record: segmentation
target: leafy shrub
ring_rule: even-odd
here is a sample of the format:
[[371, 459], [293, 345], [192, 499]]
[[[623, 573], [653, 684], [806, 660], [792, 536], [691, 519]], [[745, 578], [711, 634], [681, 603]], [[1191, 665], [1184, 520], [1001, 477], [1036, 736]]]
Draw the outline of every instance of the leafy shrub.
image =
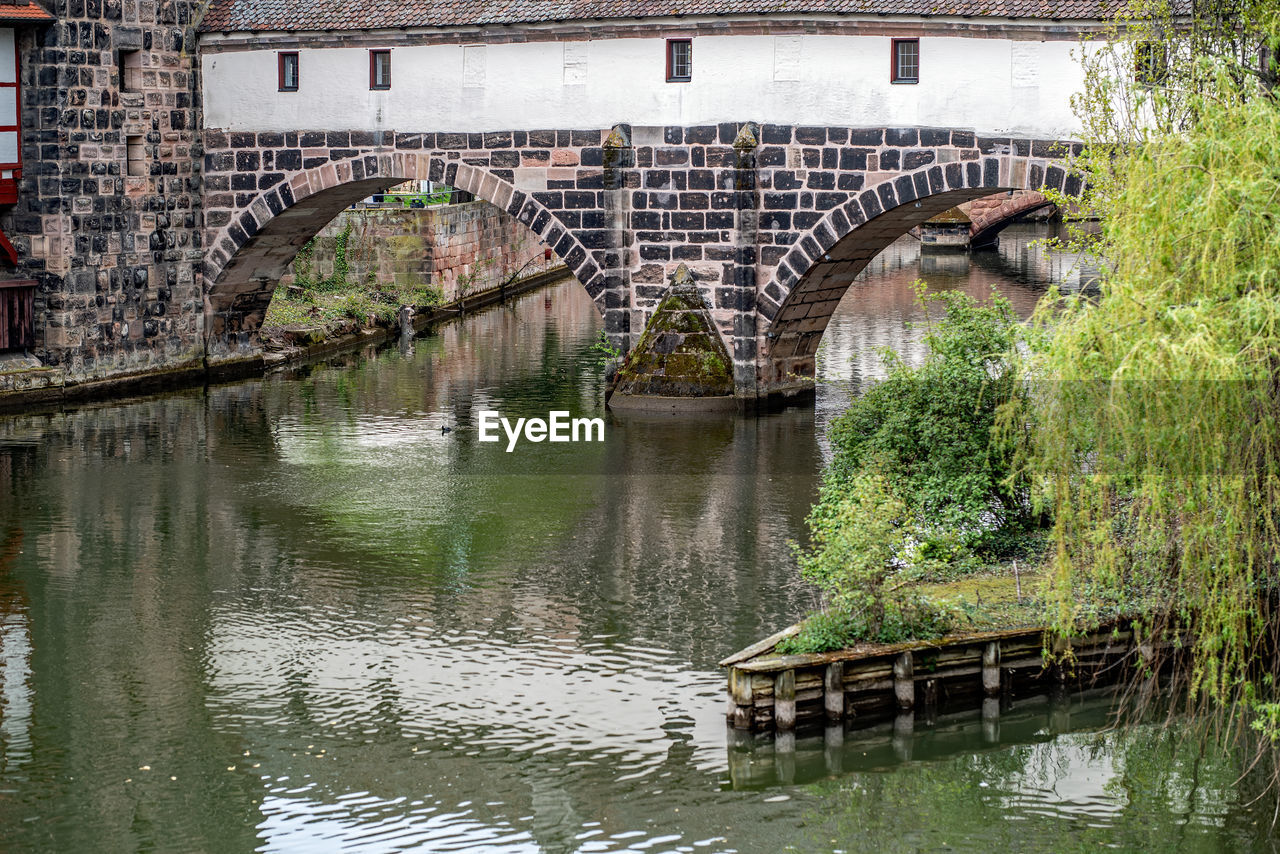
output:
[[362, 324], [368, 323], [371, 318], [375, 316], [376, 308], [373, 301], [366, 293], [350, 293], [342, 301], [339, 307], [343, 314], [356, 320]]
[[835, 454], [820, 501], [835, 504], [859, 474], [874, 466], [915, 519], [914, 532], [919, 541], [913, 557], [923, 565], [952, 564], [996, 556], [1036, 521], [1026, 483], [1013, 476], [1013, 461], [1025, 430], [996, 430], [1002, 407], [1026, 419], [1026, 391], [1011, 361], [1021, 338], [1021, 328], [1008, 301], [994, 294], [986, 306], [959, 292], [926, 294], [918, 284], [919, 298], [927, 310], [932, 304], [945, 308], [945, 316], [935, 322], [929, 318], [924, 363], [914, 368], [890, 351], [884, 353], [888, 376], [850, 404], [848, 411], [833, 423], [831, 434]]
[[1028, 489], [1011, 474], [1021, 432], [997, 428], [997, 416], [1026, 419], [1026, 393], [1011, 362], [1022, 333], [1008, 302], [996, 296], [985, 306], [960, 293], [926, 295], [918, 285], [922, 304], [941, 303], [947, 312], [926, 334], [927, 355], [921, 367], [911, 367], [891, 352], [885, 354], [889, 376], [855, 401], [831, 428], [835, 457], [825, 472], [820, 496], [808, 519], [811, 541], [797, 556], [802, 575], [823, 591], [826, 610], [809, 618], [800, 634], [779, 648], [796, 652], [834, 649], [858, 641], [890, 642], [941, 635], [952, 625], [954, 614], [929, 600], [900, 594], [902, 587], [927, 575], [943, 575], [974, 568], [998, 549], [1026, 548], [1025, 529], [1034, 521]]
[[846, 613], [823, 611], [819, 611], [812, 614], [803, 621], [800, 631], [795, 635], [784, 639], [776, 646], [776, 651], [783, 654], [817, 653], [841, 649], [851, 645], [866, 634], [866, 623], [861, 617]]
[[412, 304], [423, 307], [431, 307], [439, 305], [444, 302], [444, 295], [442, 290], [439, 286], [433, 285], [428, 285], [413, 292], [413, 297]]
[[837, 494], [815, 506], [808, 520], [812, 538], [810, 548], [797, 553], [802, 575], [822, 590], [830, 607], [845, 614], [867, 614], [868, 631], [878, 633], [884, 614], [884, 588], [889, 577], [903, 560], [910, 526], [909, 510], [890, 492], [883, 476], [873, 473], [860, 473], [846, 484], [827, 484], [828, 489], [837, 485]]
[[899, 586], [912, 578], [911, 552], [916, 548], [912, 514], [889, 488], [886, 478], [876, 471], [860, 473], [842, 487], [836, 502], [819, 502], [808, 519], [813, 541], [808, 549], [797, 552], [802, 575], [821, 589], [830, 610], [809, 616], [801, 633], [786, 645], [796, 651], [818, 651], [839, 648], [855, 641], [895, 642], [915, 637], [933, 637], [945, 632], [951, 621], [938, 606], [920, 597], [904, 597], [896, 593]]

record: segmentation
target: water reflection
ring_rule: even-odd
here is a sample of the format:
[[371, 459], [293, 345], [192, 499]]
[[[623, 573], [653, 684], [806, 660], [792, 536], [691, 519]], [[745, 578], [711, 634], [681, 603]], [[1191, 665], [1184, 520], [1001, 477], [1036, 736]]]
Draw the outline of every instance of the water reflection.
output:
[[[30, 663], [31, 649], [29, 619], [21, 587], [10, 577], [9, 572], [16, 557], [22, 551], [23, 530], [14, 526], [0, 541], [0, 756], [3, 760], [5, 775], [15, 774], [21, 765], [31, 760], [31, 739], [32, 709], [30, 683], [31, 668]], [[0, 794], [12, 794], [1, 787]], [[0, 467], [8, 461], [0, 457]], [[7, 478], [0, 474], [0, 482]]]
[[817, 354], [818, 418], [820, 426], [847, 406], [849, 396], [868, 383], [884, 376], [881, 351], [891, 349], [913, 364], [924, 356], [920, 326], [927, 317], [917, 301], [913, 283], [924, 278], [932, 291], [959, 290], [978, 300], [988, 300], [994, 288], [1010, 302], [1016, 315], [1027, 318], [1049, 285], [1056, 282], [1064, 291], [1077, 291], [1096, 283], [1099, 270], [1076, 254], [1045, 248], [1050, 238], [1063, 237], [1062, 226], [1018, 224], [1004, 230], [998, 250], [975, 252], [922, 250], [920, 242], [909, 235], [899, 239], [874, 259], [852, 285], [828, 325]]
[[[799, 409], [760, 419], [611, 419], [603, 446], [525, 447], [518, 456], [475, 441], [475, 412], [488, 407], [516, 417], [560, 409], [601, 416], [602, 374], [589, 348], [600, 326], [592, 304], [572, 283], [469, 318], [409, 347], [336, 360], [290, 375], [114, 405], [0, 419], [0, 744], [0, 834], [12, 850], [265, 850], [730, 851], [829, 850], [879, 837], [935, 848], [948, 828], [969, 828], [979, 807], [988, 826], [984, 846], [1004, 840], [1020, 850], [1053, 850], [1066, 834], [1100, 825], [1093, 839], [1145, 833], [1154, 816], [1185, 815], [1184, 825], [1219, 820], [1233, 842], [1265, 839], [1229, 791], [1183, 804], [1145, 798], [1143, 812], [1046, 811], [1032, 772], [1045, 765], [1135, 783], [1088, 761], [1054, 728], [1023, 738], [1013, 718], [1000, 719], [997, 745], [977, 721], [974, 742], [931, 755], [939, 731], [898, 732], [868, 765], [850, 735], [841, 747], [796, 743], [791, 770], [745, 785], [725, 738], [722, 656], [795, 619], [813, 600], [796, 578], [787, 542], [800, 536], [821, 463], [814, 413]], [[825, 376], [851, 376], [856, 341], [912, 344], [894, 282], [917, 277], [908, 261], [853, 291], [834, 322]], [[1014, 818], [1031, 829], [1012, 831], [999, 804], [967, 794], [992, 766]], [[1185, 769], [1153, 757], [1150, 778]], [[1020, 288], [1016, 264], [998, 275], [1005, 288]], [[830, 411], [839, 397], [822, 388], [819, 403]], [[914, 836], [889, 822], [909, 813]]]

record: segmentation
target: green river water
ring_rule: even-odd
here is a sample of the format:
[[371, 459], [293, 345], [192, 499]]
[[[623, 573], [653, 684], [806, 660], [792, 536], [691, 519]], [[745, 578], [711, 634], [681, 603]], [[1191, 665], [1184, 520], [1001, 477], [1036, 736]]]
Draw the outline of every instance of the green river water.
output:
[[[1051, 278], [1074, 285], [1088, 275], [1028, 244], [1043, 227], [1007, 231], [1000, 253], [923, 259], [909, 238], [887, 250], [846, 298], [825, 338], [817, 406], [760, 417], [654, 419], [605, 413], [602, 370], [590, 349], [601, 324], [586, 294], [571, 281], [463, 319], [411, 343], [244, 383], [0, 420], [0, 852], [486, 851], [1273, 851], [1272, 800], [1250, 805], [1236, 787], [1237, 761], [1182, 741], [1178, 727], [1109, 731], [1105, 697], [1020, 701], [993, 726], [966, 714], [895, 734], [891, 726], [847, 734], [842, 747], [801, 736], [793, 751], [726, 733], [723, 656], [797, 619], [815, 599], [797, 579], [787, 542], [800, 536], [824, 456], [823, 426], [877, 369], [876, 346], [919, 354], [909, 282], [916, 278], [982, 295], [995, 283], [1025, 314]], [[476, 415], [487, 408], [515, 418], [561, 409], [608, 420], [604, 444], [521, 445], [513, 452], [477, 441]]]

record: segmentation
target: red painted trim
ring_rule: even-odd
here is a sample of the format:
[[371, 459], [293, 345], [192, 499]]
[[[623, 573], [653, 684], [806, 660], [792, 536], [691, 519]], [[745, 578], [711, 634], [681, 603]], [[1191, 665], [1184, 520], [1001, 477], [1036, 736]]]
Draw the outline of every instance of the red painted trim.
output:
[[[300, 60], [298, 59], [299, 53], [296, 51], [280, 51], [278, 54], [278, 91], [285, 92], [293, 92], [298, 90], [298, 85], [300, 82]], [[291, 56], [295, 60], [294, 86], [290, 87], [285, 87], [285, 58]]]
[[[915, 84], [919, 82], [921, 59], [919, 43], [920, 38], [892, 38], [891, 43], [890, 59], [891, 63], [890, 83]], [[917, 56], [917, 76], [913, 78], [898, 78], [897, 74], [898, 68], [898, 47], [899, 43], [915, 43]]]
[[[666, 40], [666, 82], [687, 82], [691, 80], [692, 64], [692, 39], [686, 38], [670, 38]], [[689, 57], [690, 75], [681, 77], [677, 77], [673, 76], [673, 45], [679, 43], [685, 43], [689, 44]]]
[[[369, 51], [370, 65], [370, 71], [369, 86], [370, 90], [389, 90], [391, 87], [391, 62], [390, 64], [391, 51], [386, 49], [372, 49]], [[387, 55], [387, 83], [383, 85], [377, 84], [377, 59], [379, 55]]]
[[18, 256], [16, 250], [3, 231], [0, 231], [0, 251], [2, 251], [5, 258], [7, 258], [10, 264], [16, 267], [18, 262]]
[[14, 29], [14, 58], [15, 62], [14, 77], [16, 126], [12, 129], [18, 132], [17, 147], [17, 164], [0, 164], [0, 169], [13, 169], [13, 187], [12, 196], [14, 205], [17, 201], [17, 179], [21, 178], [22, 162], [22, 117], [21, 94], [21, 57], [19, 41], [19, 31]]

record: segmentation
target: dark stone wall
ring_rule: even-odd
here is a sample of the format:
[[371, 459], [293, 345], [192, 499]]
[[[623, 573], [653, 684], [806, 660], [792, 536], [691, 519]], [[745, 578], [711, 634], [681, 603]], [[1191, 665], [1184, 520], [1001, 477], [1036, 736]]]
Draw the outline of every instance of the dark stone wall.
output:
[[717, 125], [492, 131], [480, 133], [290, 131], [286, 133], [205, 129], [208, 359], [243, 359], [258, 348], [257, 331], [274, 287], [298, 248], [348, 203], [401, 181], [428, 178], [472, 193], [511, 214], [558, 254], [596, 302], [613, 346], [629, 353], [680, 265], [687, 267], [733, 360], [736, 393], [743, 400], [811, 392], [818, 342], [844, 292], [875, 255], [906, 231], [950, 207], [1004, 190], [1079, 187], [1062, 158], [1071, 145], [1049, 140], [980, 137], [968, 129], [798, 127], [744, 122]]
[[[38, 280], [35, 356], [61, 372], [67, 382], [179, 365], [202, 358], [201, 229], [200, 143], [201, 108], [195, 30], [200, 3], [165, 0], [56, 0], [45, 4], [58, 21], [43, 27], [18, 30], [23, 134], [23, 170], [18, 205], [0, 213], [0, 224], [19, 252], [18, 277]], [[139, 50], [142, 67], [135, 91], [122, 91], [119, 51]], [[142, 175], [128, 174], [128, 138], [142, 142]]]

